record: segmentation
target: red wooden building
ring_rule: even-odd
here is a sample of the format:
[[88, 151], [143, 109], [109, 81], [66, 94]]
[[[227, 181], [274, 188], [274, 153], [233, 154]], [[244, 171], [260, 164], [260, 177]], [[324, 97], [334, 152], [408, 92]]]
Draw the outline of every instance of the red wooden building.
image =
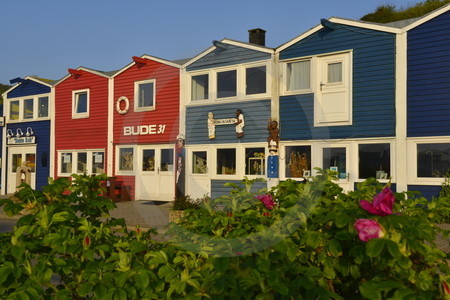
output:
[[75, 173], [99, 174], [106, 173], [112, 176], [112, 157], [108, 154], [112, 153], [112, 130], [110, 125], [112, 121], [112, 91], [113, 85], [111, 76], [114, 72], [106, 73], [81, 67], [77, 69], [69, 69], [69, 74], [60, 80], [55, 86], [55, 120], [54, 125], [55, 173], [56, 177], [67, 177]]
[[130, 188], [131, 199], [140, 200], [159, 200], [170, 201], [174, 199], [176, 175], [175, 165], [175, 144], [179, 132], [180, 100], [180, 64], [147, 55], [139, 57], [132, 57], [134, 61], [113, 75], [114, 89], [113, 135], [114, 157], [114, 175], [119, 183]]

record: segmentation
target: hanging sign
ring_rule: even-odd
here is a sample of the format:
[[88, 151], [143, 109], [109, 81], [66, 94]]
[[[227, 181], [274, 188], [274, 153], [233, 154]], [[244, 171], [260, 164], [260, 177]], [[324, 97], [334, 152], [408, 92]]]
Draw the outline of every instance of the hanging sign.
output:
[[25, 144], [35, 144], [35, 136], [31, 136], [29, 137], [12, 137], [6, 140], [8, 145]]

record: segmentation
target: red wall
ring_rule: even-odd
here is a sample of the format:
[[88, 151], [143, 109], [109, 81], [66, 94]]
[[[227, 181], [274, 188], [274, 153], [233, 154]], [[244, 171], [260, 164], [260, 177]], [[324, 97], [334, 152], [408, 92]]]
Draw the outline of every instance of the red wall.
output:
[[[107, 168], [107, 144], [108, 122], [108, 83], [109, 79], [100, 75], [85, 71], [81, 71], [82, 76], [72, 75], [55, 86], [55, 159], [59, 150], [86, 149], [105, 149], [105, 168]], [[89, 89], [89, 118], [72, 119], [72, 91], [78, 90]], [[57, 174], [59, 161], [56, 158], [55, 174]]]

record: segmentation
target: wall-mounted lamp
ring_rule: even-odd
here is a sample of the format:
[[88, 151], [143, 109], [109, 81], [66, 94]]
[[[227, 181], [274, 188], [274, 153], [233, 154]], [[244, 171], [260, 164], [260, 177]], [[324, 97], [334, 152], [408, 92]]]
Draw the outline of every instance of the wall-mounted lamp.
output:
[[16, 131], [16, 137], [18, 137], [18, 138], [22, 136], [23, 134], [23, 132], [19, 127]]
[[14, 136], [14, 134], [12, 130], [10, 129], [7, 130], [7, 135], [6, 136], [8, 139]]
[[34, 134], [34, 133], [31, 127], [28, 127], [26, 132], [26, 136], [28, 137]]

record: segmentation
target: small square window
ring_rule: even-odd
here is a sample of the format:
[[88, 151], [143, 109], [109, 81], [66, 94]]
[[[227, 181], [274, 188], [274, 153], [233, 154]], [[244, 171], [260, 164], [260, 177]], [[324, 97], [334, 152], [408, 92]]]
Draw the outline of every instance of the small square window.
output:
[[136, 89], [135, 94], [135, 102], [136, 110], [138, 111], [142, 111], [154, 109], [155, 105], [155, 82], [153, 81], [148, 81], [144, 82], [136, 83], [135, 88]]
[[49, 113], [49, 98], [47, 97], [39, 97], [38, 100], [38, 118], [44, 118], [48, 117]]
[[10, 104], [10, 120], [18, 120], [19, 118], [19, 103], [21, 103], [17, 100], [18, 101], [11, 101]]
[[307, 173], [311, 174], [311, 146], [287, 146], [286, 149], [286, 177], [307, 177]]
[[73, 117], [77, 118], [81, 118], [88, 117], [89, 110], [88, 112], [89, 104], [89, 98], [88, 91], [82, 91], [78, 92], [74, 92], [74, 102], [73, 113]]
[[258, 67], [247, 68], [246, 70], [246, 94], [248, 95], [266, 93], [266, 66], [260, 66]]
[[202, 75], [192, 76], [192, 83], [191, 90], [192, 100], [205, 100], [209, 98], [209, 76], [208, 74], [204, 74]]
[[232, 70], [230, 71], [218, 72], [217, 75], [217, 97], [220, 98], [233, 97], [237, 96], [237, 74], [236, 70]]
[[235, 175], [236, 173], [236, 150], [234, 149], [217, 149], [217, 174], [220, 175]]
[[195, 174], [207, 174], [208, 170], [207, 165], [207, 152], [205, 151], [195, 151], [197, 152], [193, 152], [193, 161], [192, 159], [193, 164], [193, 168], [192, 173]]
[[390, 167], [390, 143], [385, 143], [381, 144], [359, 144], [359, 179], [366, 179], [372, 177], [379, 179], [387, 179], [391, 176]]
[[246, 148], [245, 150], [245, 154], [246, 158], [245, 165], [246, 175], [264, 175], [265, 173], [265, 149], [263, 148]]
[[34, 103], [33, 99], [25, 99], [23, 105], [23, 118], [26, 119], [32, 119], [34, 114]]

